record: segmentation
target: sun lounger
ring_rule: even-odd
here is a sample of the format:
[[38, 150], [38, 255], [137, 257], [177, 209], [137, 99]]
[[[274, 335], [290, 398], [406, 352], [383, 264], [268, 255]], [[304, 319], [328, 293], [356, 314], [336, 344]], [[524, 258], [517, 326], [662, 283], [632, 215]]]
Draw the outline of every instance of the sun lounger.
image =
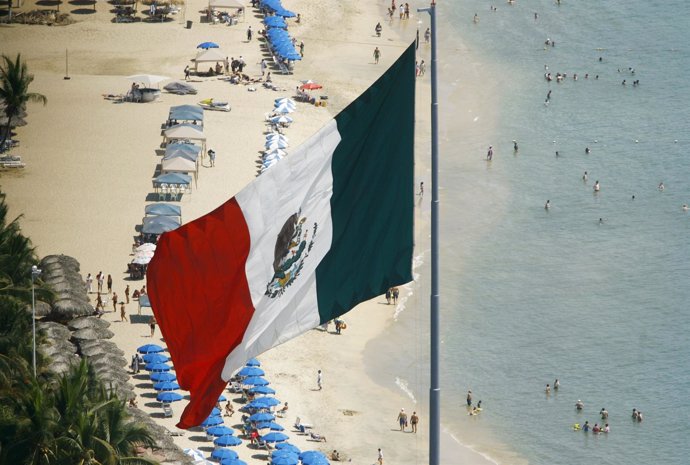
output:
[[173, 411], [170, 404], [163, 404], [163, 409], [164, 415], [166, 418], [170, 418], [173, 417]]

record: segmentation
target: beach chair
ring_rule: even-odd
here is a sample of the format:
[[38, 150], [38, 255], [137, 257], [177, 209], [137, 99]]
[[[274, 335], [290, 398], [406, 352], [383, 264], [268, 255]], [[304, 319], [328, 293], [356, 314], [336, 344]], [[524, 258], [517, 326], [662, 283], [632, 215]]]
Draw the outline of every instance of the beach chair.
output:
[[173, 411], [170, 404], [166, 403], [164, 403], [163, 406], [164, 417], [168, 418], [172, 418], [173, 416]]

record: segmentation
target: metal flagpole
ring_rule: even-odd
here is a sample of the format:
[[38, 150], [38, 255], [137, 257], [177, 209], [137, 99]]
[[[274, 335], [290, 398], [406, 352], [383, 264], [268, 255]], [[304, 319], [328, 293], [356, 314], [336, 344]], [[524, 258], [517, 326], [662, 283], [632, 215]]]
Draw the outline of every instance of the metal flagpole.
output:
[[426, 12], [430, 14], [431, 42], [431, 186], [431, 280], [430, 313], [430, 388], [429, 411], [429, 465], [440, 465], [440, 392], [439, 371], [440, 358], [439, 348], [440, 339], [439, 328], [440, 323], [439, 312], [439, 303], [440, 299], [439, 284], [439, 194], [438, 176], [439, 174], [438, 125], [437, 64], [437, 45], [435, 0], [432, 0], [430, 7], [417, 10], [421, 12]]

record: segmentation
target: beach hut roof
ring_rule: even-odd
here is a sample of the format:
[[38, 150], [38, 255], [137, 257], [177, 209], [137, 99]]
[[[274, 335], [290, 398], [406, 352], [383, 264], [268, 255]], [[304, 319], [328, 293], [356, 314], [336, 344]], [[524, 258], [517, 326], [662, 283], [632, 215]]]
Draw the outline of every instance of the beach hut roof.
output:
[[181, 216], [181, 208], [179, 205], [175, 205], [163, 203], [157, 203], [145, 206], [145, 215], [150, 216]]
[[182, 120], [203, 121], [203, 108], [198, 105], [185, 104], [187, 105], [180, 105], [171, 107], [169, 113], [169, 119], [174, 120]]
[[185, 185], [190, 185], [192, 180], [191, 176], [179, 173], [167, 173], [154, 178], [153, 182], [154, 186], [158, 187], [162, 184]]
[[[196, 172], [197, 167], [196, 164], [196, 157], [190, 158], [191, 156], [187, 154], [182, 153], [162, 159], [161, 170], [164, 173], [175, 173], [173, 172], [181, 173]], [[160, 218], [158, 217], [148, 217], [151, 218]], [[167, 219], [171, 217], [163, 217]]]
[[157, 216], [155, 217], [144, 217], [142, 225], [142, 232], [146, 234], [159, 234], [176, 229], [180, 226], [179, 220], [177, 220], [172, 217]]
[[201, 147], [191, 144], [169, 144], [165, 150], [164, 159], [181, 154], [186, 154], [192, 156], [196, 161], [196, 157], [201, 153]]
[[171, 127], [165, 130], [164, 134], [167, 139], [179, 139], [202, 140], [206, 140], [206, 137], [203, 132], [203, 127], [196, 125], [186, 123], [182, 123]]

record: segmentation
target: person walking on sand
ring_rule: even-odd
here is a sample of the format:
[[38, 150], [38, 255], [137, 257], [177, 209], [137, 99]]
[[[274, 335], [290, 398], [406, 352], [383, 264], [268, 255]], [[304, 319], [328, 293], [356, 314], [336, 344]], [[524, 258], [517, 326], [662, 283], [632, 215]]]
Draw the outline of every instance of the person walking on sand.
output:
[[126, 313], [125, 304], [124, 302], [120, 302], [120, 309], [121, 321], [127, 322], [128, 320]]
[[109, 274], [108, 273], [107, 280], [107, 284], [108, 294], [110, 294], [112, 293], [112, 289], [113, 281], [112, 276]]
[[415, 433], [417, 432], [417, 426], [419, 422], [419, 418], [415, 411], [413, 413], [410, 419], [411, 429], [412, 427], [412, 432]]
[[381, 56], [381, 53], [378, 47], [376, 47], [373, 53], [374, 61], [375, 59], [375, 64], [378, 64]]
[[383, 465], [383, 453], [381, 449], [382, 448], [378, 448], [378, 456], [377, 460], [379, 465]]
[[187, 65], [184, 70], [184, 75], [185, 81], [188, 81], [190, 76], [191, 71], [189, 66]]
[[87, 292], [88, 293], [92, 293], [93, 275], [92, 277], [91, 273], [88, 273], [86, 280]]
[[252, 25], [250, 25], [247, 30], [247, 40], [249, 43], [252, 39], [253, 32], [251, 26]]
[[317, 375], [317, 384], [319, 392], [321, 389], [322, 391], [322, 371], [320, 370], [318, 370]]
[[124, 291], [125, 296], [126, 300], [126, 303], [129, 304], [130, 302], [130, 287], [131, 286], [127, 285]]
[[467, 394], [466, 402], [468, 407], [470, 407], [472, 403], [472, 392], [470, 389]]
[[97, 283], [97, 287], [98, 293], [104, 292], [103, 291], [104, 275], [102, 271], [99, 271], [99, 272], [96, 277]]
[[491, 161], [493, 157], [493, 150], [491, 145], [490, 145], [487, 152], [486, 159], [489, 161]]
[[153, 338], [154, 336], [155, 331], [156, 327], [156, 321], [155, 316], [152, 316], [149, 324], [151, 332], [151, 336], [149, 337]]
[[397, 417], [397, 421], [399, 422], [400, 430], [404, 432], [407, 424], [407, 415], [404, 410], [402, 407]]
[[214, 150], [210, 149], [208, 152], [210, 163], [210, 167], [214, 167], [215, 165], [215, 161], [216, 155]]
[[116, 312], [117, 310], [117, 297], [118, 299], [117, 293], [113, 293], [112, 298], [113, 308], [113, 312]]
[[392, 290], [392, 296], [394, 305], [397, 305], [398, 300], [399, 296], [399, 289], [396, 287], [395, 286]]
[[387, 303], [387, 305], [390, 305], [391, 301], [392, 293], [391, 295], [391, 290], [390, 288], [386, 290], [385, 296]]

